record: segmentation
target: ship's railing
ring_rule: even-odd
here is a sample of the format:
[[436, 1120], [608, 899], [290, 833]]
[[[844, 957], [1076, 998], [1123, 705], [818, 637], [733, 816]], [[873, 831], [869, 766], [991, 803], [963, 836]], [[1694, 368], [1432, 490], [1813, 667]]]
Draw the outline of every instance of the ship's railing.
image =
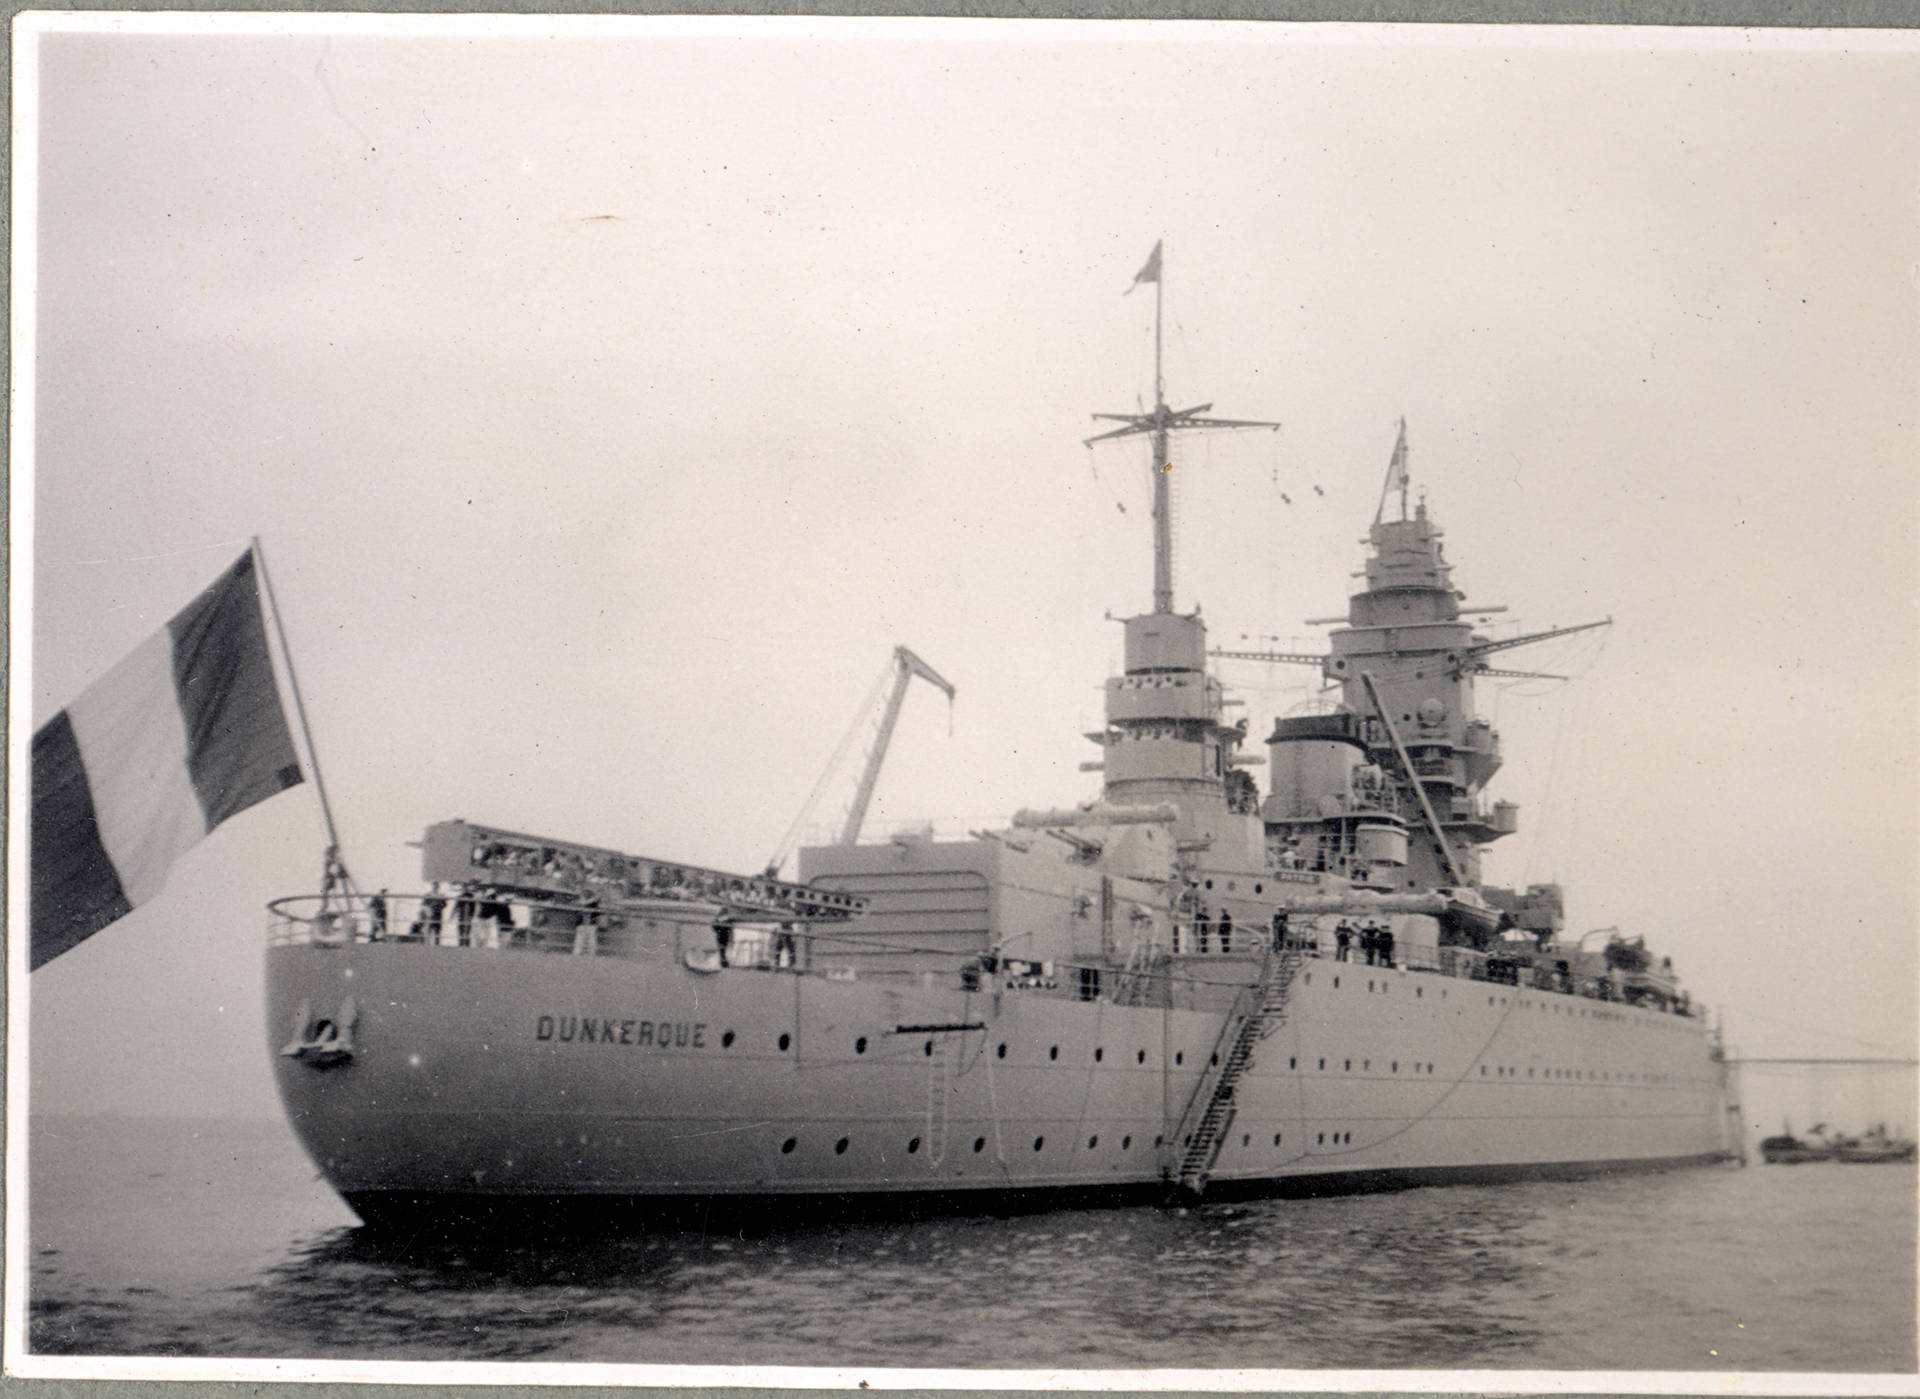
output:
[[718, 905], [673, 899], [633, 900], [605, 907], [581, 901], [545, 900], [507, 892], [358, 892], [283, 897], [269, 904], [268, 945], [344, 946], [349, 944], [392, 943], [436, 948], [638, 958], [659, 956], [719, 966], [719, 928], [725, 928], [728, 967], [798, 969], [808, 964], [813, 935], [804, 923], [767, 917], [721, 917]]
[[[1287, 932], [1283, 946], [1300, 949], [1308, 959], [1436, 974], [1452, 978], [1641, 1007], [1689, 1018], [1702, 1018], [1706, 1012], [1682, 992], [1656, 995], [1618, 975], [1582, 976], [1569, 958], [1565, 971], [1556, 965], [1558, 957], [1536, 961], [1519, 954], [1484, 951], [1457, 945], [1434, 946], [1400, 942], [1368, 952], [1357, 936], [1344, 947], [1315, 931]], [[1263, 930], [1256, 924], [1230, 933], [1224, 946], [1215, 924], [1203, 935], [1197, 922], [1176, 923], [1174, 953], [1185, 963], [1216, 957], [1246, 960], [1264, 952]]]
[[[1183, 923], [1170, 955], [1130, 972], [1103, 962], [1027, 961], [994, 954], [962, 954], [945, 970], [892, 973], [833, 966], [838, 952], [875, 950], [872, 937], [853, 942], [838, 921], [815, 932], [803, 922], [776, 919], [722, 920], [717, 905], [675, 900], [643, 900], [606, 907], [493, 892], [381, 893], [290, 896], [270, 902], [269, 944], [335, 946], [388, 942], [452, 950], [666, 959], [718, 971], [720, 928], [726, 929], [728, 969], [805, 972], [816, 970], [830, 977], [930, 977], [966, 991], [1064, 993], [1086, 1001], [1126, 991], [1143, 1004], [1155, 998], [1148, 984], [1162, 976], [1192, 975], [1194, 967], [1216, 962], [1257, 965], [1273, 940], [1272, 930], [1252, 922], [1222, 938], [1214, 924], [1203, 942], [1195, 922]], [[1630, 1005], [1697, 1019], [1705, 1013], [1683, 994], [1657, 999], [1638, 994], [1615, 977], [1583, 977], [1473, 948], [1400, 943], [1369, 956], [1357, 940], [1343, 949], [1313, 930], [1288, 930], [1281, 946], [1308, 959], [1391, 968]]]

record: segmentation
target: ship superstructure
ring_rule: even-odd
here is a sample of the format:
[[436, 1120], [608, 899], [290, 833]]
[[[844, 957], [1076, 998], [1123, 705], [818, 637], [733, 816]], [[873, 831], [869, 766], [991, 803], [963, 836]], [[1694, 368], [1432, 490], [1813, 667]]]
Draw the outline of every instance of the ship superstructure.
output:
[[1563, 940], [1559, 889], [1496, 890], [1479, 883], [1479, 849], [1517, 828], [1515, 808], [1483, 797], [1500, 761], [1497, 738], [1472, 705], [1486, 654], [1536, 637], [1491, 640], [1475, 632], [1425, 506], [1406, 511], [1404, 435], [1395, 455], [1401, 517], [1373, 522], [1364, 583], [1318, 663], [1341, 697], [1324, 712], [1280, 718], [1266, 741], [1264, 797], [1244, 722], [1230, 724], [1200, 614], [1174, 608], [1168, 437], [1186, 428], [1268, 426], [1167, 407], [1156, 361], [1155, 405], [1106, 435], [1148, 439], [1154, 498], [1154, 607], [1124, 621], [1124, 672], [1107, 680], [1094, 800], [1018, 812], [1007, 826], [956, 841], [920, 836], [802, 848], [797, 880], [738, 875], [455, 820], [427, 831], [421, 894], [370, 897], [344, 889], [278, 902], [267, 976], [277, 1078], [294, 1128], [326, 1176], [368, 1220], [406, 1219], [419, 1209], [529, 1202], [992, 1194], [1317, 1189], [1716, 1159], [1730, 1148], [1723, 1067], [1703, 1019], [1639, 942]]

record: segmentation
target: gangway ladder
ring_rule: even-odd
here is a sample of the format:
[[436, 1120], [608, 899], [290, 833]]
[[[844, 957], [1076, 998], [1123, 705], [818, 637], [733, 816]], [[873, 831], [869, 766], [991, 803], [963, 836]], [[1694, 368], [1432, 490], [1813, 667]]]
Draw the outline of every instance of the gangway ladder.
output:
[[[1286, 994], [1304, 954], [1304, 947], [1268, 950], [1260, 979], [1237, 999], [1224, 1024], [1208, 1066], [1190, 1100], [1176, 1140], [1183, 1142], [1176, 1180], [1178, 1190], [1193, 1200], [1201, 1198], [1236, 1113], [1235, 1087], [1251, 1060], [1255, 1045], [1285, 1024]], [[1241, 1009], [1251, 999], [1250, 1009]]]

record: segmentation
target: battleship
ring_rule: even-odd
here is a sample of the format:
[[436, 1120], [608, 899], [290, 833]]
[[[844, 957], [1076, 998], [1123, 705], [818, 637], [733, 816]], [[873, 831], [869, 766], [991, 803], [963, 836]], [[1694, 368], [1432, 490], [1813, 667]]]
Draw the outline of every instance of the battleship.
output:
[[[1280, 718], [1254, 753], [1215, 664], [1248, 654], [1210, 648], [1201, 613], [1176, 607], [1169, 484], [1175, 433], [1266, 426], [1167, 405], [1156, 330], [1154, 402], [1091, 440], [1141, 438], [1151, 450], [1153, 607], [1124, 620], [1124, 671], [1106, 680], [1093, 799], [1025, 810], [964, 838], [856, 838], [876, 770], [870, 765], [841, 839], [799, 849], [796, 874], [736, 873], [455, 819], [424, 832], [419, 893], [358, 890], [330, 852], [323, 890], [269, 905], [268, 1043], [288, 1121], [326, 1180], [368, 1224], [414, 1223], [426, 1212], [493, 1220], [537, 1209], [897, 1204], [963, 1209], [1007, 1202], [1300, 1194], [1702, 1164], [1734, 1156], [1739, 1132], [1723, 1054], [1704, 1014], [1640, 938], [1568, 937], [1559, 887], [1498, 888], [1481, 880], [1482, 851], [1519, 830], [1518, 807], [1484, 795], [1501, 762], [1500, 738], [1473, 698], [1491, 654], [1572, 629], [1490, 639], [1460, 590], [1424, 497], [1410, 511], [1404, 422], [1366, 543], [1363, 581], [1317, 655], [1255, 654], [1320, 667], [1332, 699]], [[911, 676], [952, 687], [902, 647], [886, 726]], [[1140, 278], [1159, 289], [1158, 251]]]

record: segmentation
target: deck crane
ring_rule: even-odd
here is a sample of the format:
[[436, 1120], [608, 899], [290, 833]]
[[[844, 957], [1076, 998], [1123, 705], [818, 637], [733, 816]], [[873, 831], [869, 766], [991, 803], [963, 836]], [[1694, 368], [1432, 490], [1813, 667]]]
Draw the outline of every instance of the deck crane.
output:
[[918, 675], [945, 693], [951, 710], [956, 688], [909, 648], [897, 644], [888, 663], [864, 702], [766, 868], [769, 875], [777, 873], [797, 843], [801, 831], [855, 736], [870, 718], [890, 675], [892, 683], [871, 749], [868, 753], [851, 806], [836, 843], [843, 845], [856, 844], [911, 678]]

